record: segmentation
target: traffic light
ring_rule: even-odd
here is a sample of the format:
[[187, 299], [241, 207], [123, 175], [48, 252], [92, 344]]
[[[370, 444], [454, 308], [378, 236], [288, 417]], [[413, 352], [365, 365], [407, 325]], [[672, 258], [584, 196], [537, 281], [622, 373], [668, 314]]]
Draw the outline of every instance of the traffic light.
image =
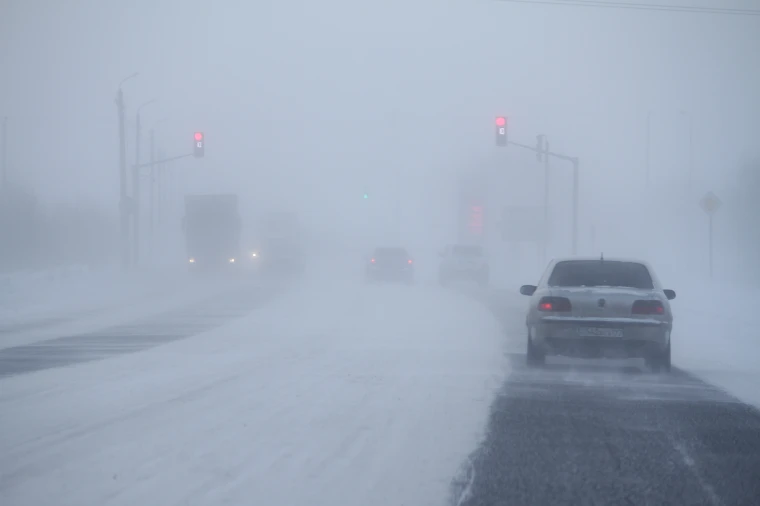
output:
[[202, 132], [195, 132], [194, 137], [194, 155], [196, 158], [200, 158], [204, 156], [205, 150], [205, 140], [204, 136]]
[[495, 129], [496, 137], [496, 145], [503, 147], [508, 145], [507, 137], [507, 121], [506, 117], [498, 116], [495, 121], [496, 131]]
[[365, 192], [363, 195], [363, 199], [368, 199], [369, 197], [368, 193]]
[[469, 214], [467, 222], [467, 226], [471, 235], [479, 236], [483, 235], [484, 225], [484, 207], [479, 204], [472, 204], [469, 209]]

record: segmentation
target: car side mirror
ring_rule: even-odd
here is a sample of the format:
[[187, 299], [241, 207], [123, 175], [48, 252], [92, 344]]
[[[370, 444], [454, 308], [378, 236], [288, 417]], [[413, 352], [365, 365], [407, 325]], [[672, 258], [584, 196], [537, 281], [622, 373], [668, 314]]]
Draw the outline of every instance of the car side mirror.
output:
[[674, 290], [668, 289], [664, 289], [666, 290], [663, 290], [665, 295], [668, 300], [672, 300], [676, 298], [676, 293]]
[[520, 287], [520, 294], [528, 296], [532, 296], [535, 292], [537, 289], [537, 287], [533, 285], [524, 285]]

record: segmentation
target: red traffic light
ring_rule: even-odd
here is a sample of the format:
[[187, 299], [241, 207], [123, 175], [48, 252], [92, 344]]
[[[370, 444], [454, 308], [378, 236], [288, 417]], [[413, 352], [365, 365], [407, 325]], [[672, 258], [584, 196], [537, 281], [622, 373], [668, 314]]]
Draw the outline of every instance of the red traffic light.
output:
[[506, 125], [506, 118], [504, 117], [497, 117], [496, 120], [496, 125], [500, 127]]
[[204, 156], [205, 150], [205, 145], [204, 136], [202, 132], [194, 132], [194, 148], [193, 153], [196, 158], [200, 158]]

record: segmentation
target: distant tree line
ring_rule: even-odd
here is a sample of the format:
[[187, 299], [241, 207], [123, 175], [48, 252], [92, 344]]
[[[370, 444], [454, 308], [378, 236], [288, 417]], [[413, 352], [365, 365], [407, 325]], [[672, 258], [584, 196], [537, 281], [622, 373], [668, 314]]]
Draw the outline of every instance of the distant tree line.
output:
[[8, 185], [0, 190], [0, 272], [47, 268], [74, 265], [98, 266], [112, 261], [117, 253], [116, 247], [118, 240], [116, 220], [95, 205], [82, 202], [59, 205], [46, 205], [41, 203], [32, 192], [20, 186]]

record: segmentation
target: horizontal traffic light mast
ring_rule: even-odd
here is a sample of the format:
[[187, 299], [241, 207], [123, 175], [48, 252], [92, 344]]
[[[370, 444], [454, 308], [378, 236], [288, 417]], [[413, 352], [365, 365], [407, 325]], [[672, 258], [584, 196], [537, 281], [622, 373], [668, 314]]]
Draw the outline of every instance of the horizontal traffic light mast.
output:
[[153, 165], [164, 163], [184, 158], [191, 157], [202, 158], [205, 154], [205, 135], [201, 132], [194, 132], [194, 148], [192, 153], [175, 156], [134, 165], [133, 168], [138, 168], [149, 167]]

